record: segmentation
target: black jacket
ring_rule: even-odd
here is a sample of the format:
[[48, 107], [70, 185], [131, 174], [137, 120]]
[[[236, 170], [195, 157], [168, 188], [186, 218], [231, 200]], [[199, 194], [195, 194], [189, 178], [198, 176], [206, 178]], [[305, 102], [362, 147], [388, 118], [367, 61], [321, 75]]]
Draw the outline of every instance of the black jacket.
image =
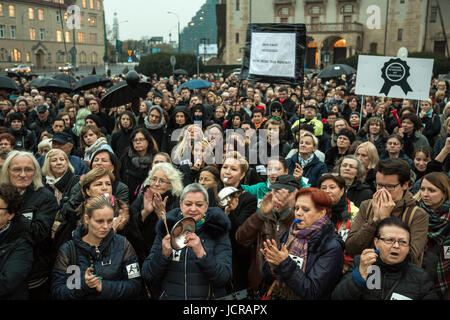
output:
[[124, 111], [118, 118], [119, 124], [122, 115], [128, 115], [131, 120], [131, 127], [128, 129], [121, 129], [111, 134], [111, 142], [110, 144], [112, 148], [118, 159], [120, 159], [122, 155], [126, 152], [129, 146], [130, 142], [130, 137], [132, 132], [136, 126], [136, 118], [132, 112], [128, 111]]
[[19, 150], [24, 150], [29, 151], [33, 153], [36, 153], [37, 149], [37, 139], [33, 131], [26, 129], [23, 125], [20, 130], [17, 131], [13, 130], [10, 126], [8, 129], [9, 133], [13, 135], [16, 141], [14, 146], [14, 149]]
[[28, 232], [26, 231], [25, 222], [22, 217], [14, 220], [9, 228], [4, 234], [0, 234], [0, 300], [24, 300], [28, 299], [28, 291], [27, 278], [32, 268], [33, 260], [33, 244]]
[[[120, 173], [121, 180], [124, 184], [128, 186], [129, 194], [129, 199], [126, 203], [133, 203], [137, 196], [141, 185], [146, 179], [151, 168], [151, 160], [149, 160], [149, 164], [147, 166], [140, 168], [135, 166], [132, 161], [132, 156], [137, 156], [129, 150], [128, 152], [124, 154], [120, 160], [121, 164]], [[152, 160], [156, 152], [154, 152], [150, 155]]]
[[[73, 239], [75, 248], [75, 254], [73, 255], [69, 243], [63, 244], [59, 250], [55, 265], [52, 272], [52, 283], [51, 287], [53, 297], [59, 300], [116, 300], [139, 299], [141, 294], [141, 279], [137, 257], [130, 243], [123, 237], [114, 233], [112, 228], [109, 233], [102, 241], [98, 247], [91, 246], [81, 239], [85, 234], [84, 225], [80, 225], [75, 231]], [[93, 265], [94, 273], [102, 277], [102, 290], [100, 294], [94, 289], [88, 287], [84, 280], [84, 275], [87, 268]], [[81, 281], [79, 289], [70, 289], [67, 285], [70, 280], [71, 273], [67, 272], [70, 265], [78, 265], [80, 269]], [[71, 261], [72, 256], [76, 256], [76, 261]]]
[[[166, 230], [163, 223], [159, 221], [156, 227], [157, 235], [149, 255], [143, 264], [142, 271], [143, 278], [151, 289], [152, 295], [164, 300], [202, 300], [218, 298], [226, 295], [225, 286], [231, 281], [231, 248], [229, 236], [230, 222], [222, 210], [218, 208], [209, 208], [204, 216], [205, 220], [202, 225], [197, 227], [195, 232], [201, 240], [206, 253], [204, 257], [198, 259], [190, 248], [186, 247], [179, 251], [178, 259], [173, 256], [166, 258], [162, 253], [162, 240], [166, 235]], [[180, 209], [175, 209], [167, 213], [167, 222], [169, 230], [183, 217]]]
[[[275, 277], [294, 291], [295, 295], [305, 300], [318, 300], [329, 299], [333, 289], [340, 279], [344, 262], [344, 244], [340, 236], [338, 235], [332, 222], [328, 221], [326, 225], [312, 238], [308, 241], [308, 249], [305, 272], [289, 257], [280, 263], [274, 270]], [[275, 279], [269, 268], [268, 264], [266, 261], [263, 268], [264, 272], [264, 283], [271, 284]], [[289, 230], [280, 238], [280, 243], [286, 243], [288, 238]]]
[[[433, 284], [429, 278], [426, 271], [414, 264], [408, 262], [408, 258], [403, 262], [397, 265], [388, 265], [384, 263], [378, 258], [374, 265], [379, 267], [381, 272], [380, 279], [381, 281], [379, 289], [368, 289], [365, 285], [364, 281], [359, 272], [360, 256], [354, 257], [354, 261], [345, 275], [333, 291], [332, 296], [332, 300], [382, 300], [386, 299], [393, 300], [397, 294], [413, 300], [428, 300], [432, 299], [436, 300], [439, 298], [433, 290]], [[399, 281], [391, 294], [388, 294], [398, 279]]]
[[22, 197], [22, 215], [28, 219], [26, 222], [26, 228], [31, 235], [34, 245], [34, 261], [32, 270], [29, 277], [29, 281], [40, 279], [49, 276], [54, 253], [52, 250], [51, 231], [58, 209], [58, 205], [55, 196], [48, 190], [44, 186], [34, 191], [34, 186], [32, 183], [26, 190]]
[[347, 198], [351, 201], [358, 207], [360, 206], [361, 202], [365, 200], [372, 199], [373, 193], [372, 189], [371, 188], [368, 184], [357, 181], [353, 181], [355, 182], [347, 189]]
[[[80, 182], [80, 176], [73, 174], [70, 169], [67, 169], [66, 172], [58, 182], [54, 185], [62, 194], [62, 198], [59, 204], [59, 209], [63, 208], [64, 203], [68, 201], [70, 196], [71, 191], [76, 184]], [[55, 193], [54, 189], [49, 185], [47, 184], [46, 179], [47, 178], [43, 177], [43, 182], [45, 187], [53, 194]]]

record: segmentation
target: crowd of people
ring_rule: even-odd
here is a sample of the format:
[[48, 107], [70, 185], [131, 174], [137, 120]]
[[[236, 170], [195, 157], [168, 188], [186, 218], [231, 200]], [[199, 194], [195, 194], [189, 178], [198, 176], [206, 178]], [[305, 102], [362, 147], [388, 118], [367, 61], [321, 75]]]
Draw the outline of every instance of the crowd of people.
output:
[[[84, 91], [68, 93], [43, 92], [29, 85], [29, 79], [16, 77], [20, 92], [0, 91], [0, 299], [61, 300], [102, 299], [106, 300], [161, 299], [195, 300], [226, 299], [245, 291], [247, 299], [366, 300], [402, 300], [449, 299], [450, 269], [450, 114], [449, 83], [432, 79], [429, 99], [423, 101], [355, 95], [356, 75], [325, 80], [309, 74], [301, 86], [240, 82], [235, 75], [203, 74], [192, 78], [204, 78], [213, 84], [209, 87], [191, 90], [185, 84], [189, 77], [148, 77], [153, 87], [140, 101], [138, 112], [131, 105], [105, 106], [100, 102], [109, 88], [100, 86]], [[195, 219], [195, 232], [187, 233], [182, 250], [173, 249], [170, 231], [182, 218]], [[225, 189], [234, 191], [225, 199], [218, 195]], [[113, 77], [111, 85], [122, 79]]]

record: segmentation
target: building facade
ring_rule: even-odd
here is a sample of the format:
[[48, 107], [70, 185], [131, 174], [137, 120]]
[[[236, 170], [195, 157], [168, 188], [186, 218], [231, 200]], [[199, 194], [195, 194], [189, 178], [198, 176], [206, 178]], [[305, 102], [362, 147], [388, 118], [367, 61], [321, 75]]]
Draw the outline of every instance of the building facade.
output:
[[216, 6], [220, 0], [206, 0], [206, 1], [191, 20], [186, 27], [182, 30], [180, 35], [181, 51], [183, 53], [199, 54], [199, 44], [211, 45], [217, 43], [217, 34], [216, 11]]
[[[75, 62], [79, 67], [87, 66], [104, 65], [103, 58], [105, 54], [104, 15], [103, 0], [0, 0], [0, 67], [4, 68], [17, 64], [26, 64], [31, 65], [36, 69], [56, 69], [66, 63]], [[79, 16], [76, 11], [66, 12], [70, 5], [76, 5], [79, 9]], [[75, 24], [75, 28], [68, 27]], [[71, 19], [75, 16], [78, 20]]]
[[[221, 0], [218, 6], [219, 55], [226, 64], [240, 63], [244, 50], [248, 23], [305, 23], [307, 32], [307, 40], [306, 65], [309, 69], [334, 63], [340, 58], [348, 57], [356, 53], [375, 53], [388, 56], [396, 56], [398, 49], [405, 46], [409, 52], [426, 51], [442, 52], [448, 56], [446, 34], [450, 34], [450, 24], [447, 19], [450, 8], [450, 1], [441, 0], [258, 0]], [[440, 17], [438, 5], [442, 14], [442, 20]], [[226, 36], [220, 36], [225, 31]]]

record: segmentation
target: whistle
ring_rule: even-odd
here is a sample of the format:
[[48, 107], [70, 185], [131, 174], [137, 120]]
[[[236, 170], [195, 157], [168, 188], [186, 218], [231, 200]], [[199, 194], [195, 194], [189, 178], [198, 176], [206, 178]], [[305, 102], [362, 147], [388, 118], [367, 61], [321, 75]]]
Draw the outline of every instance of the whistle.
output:
[[295, 218], [294, 223], [301, 223], [301, 220], [300, 219], [296, 219]]

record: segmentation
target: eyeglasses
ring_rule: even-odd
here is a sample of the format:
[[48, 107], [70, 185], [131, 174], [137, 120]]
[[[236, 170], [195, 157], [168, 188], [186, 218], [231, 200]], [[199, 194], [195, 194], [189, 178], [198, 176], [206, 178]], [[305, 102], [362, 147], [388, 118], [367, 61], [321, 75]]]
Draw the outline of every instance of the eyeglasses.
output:
[[396, 146], [401, 144], [398, 142], [387, 142], [387, 145], [391, 145]]
[[279, 109], [272, 109], [272, 112], [281, 112], [281, 110]]
[[131, 141], [136, 142], [143, 142], [147, 140], [144, 138], [136, 138]]
[[150, 179], [150, 182], [153, 184], [165, 184], [163, 185], [171, 184], [170, 182], [166, 180], [153, 177], [153, 178]]
[[396, 243], [403, 247], [407, 247], [409, 246], [409, 242], [402, 240], [396, 240], [392, 238], [383, 238], [379, 237], [377, 238], [381, 240], [385, 243], [389, 245], [394, 245]]
[[394, 184], [396, 185], [388, 184], [383, 184], [375, 182], [374, 183], [374, 187], [375, 185], [376, 189], [380, 189], [384, 188], [388, 190], [388, 191], [392, 191], [395, 190], [396, 187], [402, 183]]
[[25, 174], [30, 175], [34, 173], [35, 171], [35, 169], [31, 168], [23, 168], [25, 169], [19, 168], [11, 168], [13, 169], [9, 169], [14, 175], [18, 175], [22, 173], [23, 172], [25, 172]]
[[[8, 208], [1, 208], [0, 206], [0, 210], [4, 210], [7, 212], [5, 213], [9, 213]], [[1, 216], [1, 212], [0, 214]]]

